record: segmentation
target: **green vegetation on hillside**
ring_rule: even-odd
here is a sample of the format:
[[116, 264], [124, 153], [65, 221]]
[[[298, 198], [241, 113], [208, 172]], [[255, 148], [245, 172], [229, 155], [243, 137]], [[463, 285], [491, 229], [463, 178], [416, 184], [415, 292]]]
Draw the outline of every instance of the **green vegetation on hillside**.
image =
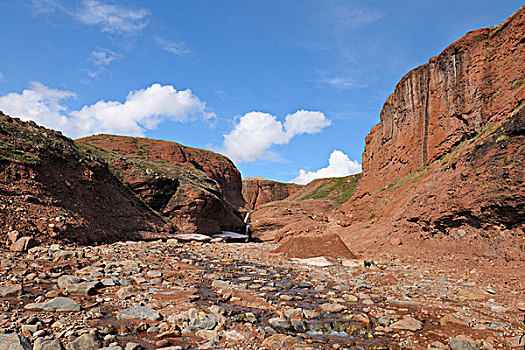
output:
[[17, 148], [7, 143], [0, 141], [0, 157], [6, 158], [6, 159], [22, 163], [29, 164], [37, 164], [40, 160], [39, 158], [30, 154], [24, 152], [24, 151]]
[[317, 187], [310, 191], [311, 186], [320, 182], [314, 181], [306, 186], [302, 193], [308, 192], [304, 196], [299, 195], [298, 199], [299, 201], [311, 199], [322, 199], [333, 200], [339, 205], [340, 205], [349, 200], [354, 193], [359, 181], [361, 174], [351, 175], [346, 177], [325, 179]]
[[82, 150], [84, 154], [90, 155], [102, 159], [108, 163], [111, 171], [121, 182], [125, 183], [124, 176], [121, 169], [113, 163], [119, 161], [126, 162], [148, 173], [155, 174], [172, 178], [177, 178], [179, 181], [188, 183], [192, 185], [203, 189], [215, 195], [217, 190], [215, 186], [214, 180], [210, 179], [203, 171], [197, 169], [180, 167], [163, 160], [155, 160], [146, 158], [125, 157], [117, 153], [83, 142], [76, 142], [77, 146]]
[[525, 82], [524, 80], [517, 80], [513, 82], [511, 86], [511, 89], [515, 89], [518, 88], [524, 84]]

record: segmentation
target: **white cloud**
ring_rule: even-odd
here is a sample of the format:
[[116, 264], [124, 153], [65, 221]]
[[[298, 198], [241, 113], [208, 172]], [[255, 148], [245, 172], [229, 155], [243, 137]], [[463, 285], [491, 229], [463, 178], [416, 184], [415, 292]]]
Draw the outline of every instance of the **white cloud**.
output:
[[140, 31], [147, 26], [148, 22], [149, 12], [145, 9], [133, 9], [115, 5], [105, 4], [95, 0], [84, 0], [82, 9], [76, 14], [77, 19], [85, 24], [101, 26], [102, 31], [114, 33], [131, 33]]
[[322, 76], [320, 80], [318, 81], [322, 84], [327, 85], [330, 87], [338, 89], [345, 89], [353, 87], [355, 84], [353, 80], [353, 79], [347, 77], [335, 76]]
[[334, 150], [331, 154], [329, 160], [329, 165], [316, 171], [308, 172], [303, 169], [299, 170], [299, 176], [289, 181], [298, 184], [306, 184], [315, 179], [323, 178], [340, 177], [346, 176], [359, 173], [363, 170], [361, 166], [356, 160], [350, 160], [346, 154], [338, 150]]
[[311, 134], [315, 134], [321, 132], [323, 128], [330, 125], [331, 123], [325, 116], [322, 112], [314, 111], [299, 110], [293, 114], [286, 116], [284, 127], [286, 131], [290, 138], [296, 135], [305, 134], [303, 133]]
[[120, 55], [115, 53], [111, 50], [102, 48], [99, 48], [91, 52], [91, 59], [93, 63], [94, 64], [98, 66], [108, 66], [111, 62], [120, 57]]
[[170, 53], [175, 55], [182, 56], [187, 54], [191, 52], [190, 51], [184, 42], [174, 42], [170, 41], [160, 38], [155, 38], [156, 43], [164, 50]]
[[3, 73], [0, 72], [0, 81], [1, 83], [4, 79], [4, 77]]
[[107, 68], [112, 62], [122, 57], [121, 55], [109, 49], [101, 48], [97, 48], [90, 53], [89, 60], [94, 66], [96, 69], [88, 71], [88, 75], [92, 78], [96, 78], [101, 74], [108, 71]]
[[318, 87], [328, 87], [337, 89], [342, 90], [354, 88], [359, 88], [367, 86], [366, 79], [363, 78], [364, 72], [357, 70], [335, 73], [331, 73], [326, 71], [318, 71], [318, 78], [314, 82], [318, 84]]
[[64, 130], [67, 126], [68, 117], [63, 113], [68, 109], [60, 101], [75, 96], [75, 94], [69, 91], [65, 91], [48, 88], [42, 84], [37, 82], [31, 82], [29, 89], [23, 90], [22, 94], [12, 93], [0, 97], [0, 108], [3, 112], [12, 116], [21, 118], [23, 120], [33, 120], [38, 123], [56, 129]]
[[60, 130], [73, 137], [78, 137], [98, 133], [105, 133], [135, 135], [143, 136], [146, 130], [154, 129], [163, 121], [185, 121], [194, 116], [205, 118], [214, 117], [213, 113], [208, 112], [204, 103], [189, 90], [178, 91], [171, 85], [154, 84], [147, 88], [130, 92], [126, 98], [125, 102], [113, 101], [100, 101], [76, 111], [68, 111], [61, 101], [76, 95], [72, 92], [53, 89], [46, 87], [40, 83], [32, 82], [29, 89], [24, 90], [21, 94], [11, 93], [0, 97], [0, 109], [10, 115], [26, 120], [32, 120], [47, 127]]
[[129, 93], [124, 103], [117, 101], [100, 101], [90, 106], [84, 106], [81, 110], [71, 112], [70, 115], [85, 122], [90, 128], [83, 133], [106, 132], [112, 132], [136, 135], [143, 135], [146, 130], [153, 129], [163, 120], [180, 121], [186, 121], [192, 115], [200, 114], [206, 116], [205, 103], [192, 94], [190, 90], [177, 91], [173, 86], [167, 85], [154, 84], [147, 88]]
[[241, 117], [238, 123], [230, 133], [224, 136], [224, 142], [221, 151], [227, 155], [235, 162], [251, 162], [266, 157], [271, 154], [270, 148], [274, 145], [286, 144], [295, 136], [307, 133], [312, 134], [318, 133], [325, 127], [332, 123], [320, 112], [300, 110], [296, 113], [286, 116], [284, 124], [277, 120], [277, 118], [271, 114], [259, 112], [250, 112]]

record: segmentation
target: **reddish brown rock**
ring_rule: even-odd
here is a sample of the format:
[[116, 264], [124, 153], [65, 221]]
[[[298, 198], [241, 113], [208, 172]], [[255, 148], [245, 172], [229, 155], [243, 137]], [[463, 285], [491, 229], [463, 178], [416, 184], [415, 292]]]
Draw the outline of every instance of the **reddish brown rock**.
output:
[[391, 182], [415, 172], [451, 151], [463, 141], [471, 139], [481, 132], [489, 123], [495, 124], [504, 120], [518, 107], [525, 97], [525, 73], [524, 36], [525, 8], [522, 9], [498, 26], [478, 30], [470, 32], [425, 64], [409, 72], [398, 84], [383, 106], [380, 124], [374, 127], [366, 138], [366, 145], [363, 157], [363, 170], [364, 174], [358, 193], [373, 193]]
[[0, 231], [6, 232], [17, 231], [46, 243], [56, 240], [66, 240], [87, 243], [135, 238], [137, 230], [156, 231], [164, 227], [164, 221], [138, 200], [132, 192], [120, 183], [109, 170], [106, 164], [84, 154], [73, 141], [65, 137], [60, 133], [41, 127], [32, 122], [23, 122], [0, 113]]
[[356, 257], [342, 240], [336, 234], [329, 234], [331, 235], [309, 236], [303, 236], [291, 237], [275, 250], [276, 253], [281, 253], [290, 258], [298, 258], [303, 259], [322, 256], [326, 256], [345, 259], [356, 259]]
[[298, 186], [298, 189], [284, 200], [270, 202], [262, 205], [258, 205], [249, 218], [254, 237], [266, 241], [273, 240], [280, 241], [284, 238], [303, 234], [314, 235], [321, 235], [325, 230], [329, 220], [329, 214], [352, 196], [359, 181], [361, 174], [344, 177], [317, 179], [303, 186]]
[[103, 159], [111, 165], [114, 172], [128, 184], [134, 192], [144, 200], [151, 208], [160, 213], [176, 226], [177, 230], [183, 233], [196, 233], [209, 234], [218, 233], [223, 230], [244, 232], [244, 225], [241, 214], [238, 209], [244, 207], [245, 203], [241, 193], [242, 185], [240, 174], [236, 167], [228, 158], [212, 152], [188, 147], [172, 142], [141, 138], [107, 135], [97, 135], [78, 140], [79, 144], [84, 145], [86, 151]]
[[[525, 189], [523, 185], [525, 157], [525, 40], [525, 6], [501, 25], [470, 32], [428, 63], [409, 72], [396, 87], [394, 92], [386, 101], [381, 114], [381, 121], [367, 137], [363, 160], [363, 176], [353, 197], [331, 216], [331, 221], [347, 227], [341, 235], [345, 241], [360, 245], [364, 249], [384, 249], [383, 245], [399, 235], [403, 243], [395, 249], [410, 250], [428, 238], [442, 238], [447, 248], [480, 254], [496, 247], [508, 251], [505, 255], [508, 260], [523, 259], [519, 236], [525, 221]], [[430, 249], [416, 249], [418, 254], [431, 251], [434, 247]]]
[[300, 190], [303, 186], [291, 183], [283, 183], [264, 179], [259, 177], [247, 178], [243, 179], [242, 193], [244, 198], [248, 205], [249, 209], [256, 209], [265, 204], [271, 202], [283, 200]]

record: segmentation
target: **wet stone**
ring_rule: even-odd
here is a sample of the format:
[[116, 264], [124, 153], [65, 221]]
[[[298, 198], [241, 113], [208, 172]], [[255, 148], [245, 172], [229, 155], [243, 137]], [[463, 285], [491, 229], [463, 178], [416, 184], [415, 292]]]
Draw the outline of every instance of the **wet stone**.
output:
[[347, 309], [348, 308], [344, 305], [336, 303], [324, 303], [326, 304], [321, 304], [320, 307], [323, 312], [332, 313], [337, 313]]
[[290, 320], [292, 326], [295, 331], [299, 333], [303, 333], [306, 332], [306, 328], [305, 324], [303, 320], [294, 318]]
[[290, 328], [290, 325], [286, 319], [282, 318], [272, 318], [268, 320], [268, 322], [273, 328], [286, 330]]
[[262, 346], [265, 347], [272, 349], [284, 349], [289, 348], [296, 344], [300, 342], [299, 339], [294, 337], [285, 335], [277, 334], [278, 335], [273, 335], [267, 338], [263, 341]]

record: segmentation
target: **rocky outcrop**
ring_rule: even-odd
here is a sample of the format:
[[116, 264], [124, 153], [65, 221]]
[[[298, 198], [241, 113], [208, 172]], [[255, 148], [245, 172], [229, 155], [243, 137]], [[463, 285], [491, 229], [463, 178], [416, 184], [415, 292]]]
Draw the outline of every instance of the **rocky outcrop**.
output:
[[303, 186], [291, 183], [283, 183], [256, 177], [257, 178], [244, 178], [242, 184], [242, 194], [250, 210], [256, 209], [267, 203], [282, 200], [299, 191]]
[[[525, 169], [525, 133], [524, 129], [525, 97], [525, 6], [500, 25], [471, 32], [424, 65], [408, 73], [398, 85], [383, 107], [380, 124], [374, 127], [367, 137], [363, 160], [363, 176], [353, 197], [332, 217], [332, 221], [347, 227], [345, 235], [347, 241], [359, 242], [359, 237], [374, 244], [391, 240], [392, 244], [399, 245], [407, 239], [406, 233], [419, 233], [413, 237], [428, 238], [437, 235], [478, 245], [486, 238], [490, 245], [499, 244], [501, 249], [518, 249], [513, 240], [523, 235], [525, 218]], [[506, 241], [493, 240], [506, 236]]]
[[303, 186], [296, 185], [296, 191], [282, 200], [269, 201], [268, 203], [257, 206], [250, 216], [250, 224], [254, 237], [263, 241], [281, 241], [286, 238], [304, 235], [313, 235], [317, 236], [323, 233], [328, 222], [328, 215], [351, 197], [355, 190], [359, 180], [360, 174], [343, 177], [317, 179]]
[[289, 197], [288, 199], [298, 201], [317, 199], [332, 201], [339, 206], [347, 201], [351, 198], [355, 191], [361, 177], [361, 174], [356, 174], [343, 177], [327, 178], [316, 179], [305, 185], [298, 191]]
[[179, 143], [142, 138], [106, 135], [97, 135], [77, 140], [88, 152], [103, 159], [110, 164], [116, 175], [129, 185], [132, 190], [153, 209], [160, 213], [176, 226], [177, 232], [213, 234], [223, 230], [244, 232], [244, 224], [238, 209], [244, 207], [245, 203], [241, 193], [242, 184], [239, 171], [229, 159], [221, 155], [208, 151], [183, 146]]
[[481, 132], [485, 126], [501, 122], [515, 110], [525, 98], [524, 86], [525, 76], [525, 33], [523, 29], [525, 25], [525, 8], [521, 8], [516, 14], [498, 26], [470, 32], [425, 64], [409, 72], [397, 85], [393, 94], [389, 96], [382, 109], [379, 124], [373, 128], [366, 138], [366, 145], [363, 157], [363, 178], [358, 191], [361, 195], [367, 193], [371, 194], [393, 181], [408, 175], [431, 163], [451, 151], [462, 142], [473, 138]]
[[163, 219], [154, 213], [114, 176], [106, 164], [82, 152], [73, 141], [65, 137], [60, 133], [41, 127], [32, 122], [23, 122], [0, 113], [0, 231], [9, 234], [2, 237], [2, 242], [8, 238], [12, 240], [20, 236], [31, 236], [42, 242], [62, 240], [84, 243], [109, 242], [124, 239], [136, 239], [138, 231], [157, 231], [165, 226]]

